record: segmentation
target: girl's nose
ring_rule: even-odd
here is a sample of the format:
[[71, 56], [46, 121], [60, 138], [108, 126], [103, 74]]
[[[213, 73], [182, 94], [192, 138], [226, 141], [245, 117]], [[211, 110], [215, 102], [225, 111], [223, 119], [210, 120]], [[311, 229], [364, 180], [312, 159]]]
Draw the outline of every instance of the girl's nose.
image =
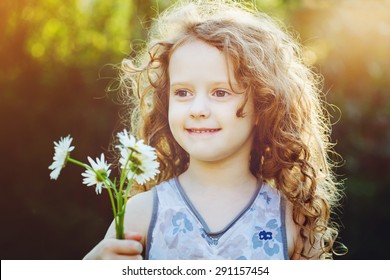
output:
[[190, 110], [190, 114], [191, 118], [208, 118], [210, 114], [210, 113], [207, 95], [205, 94], [196, 94], [191, 105]]

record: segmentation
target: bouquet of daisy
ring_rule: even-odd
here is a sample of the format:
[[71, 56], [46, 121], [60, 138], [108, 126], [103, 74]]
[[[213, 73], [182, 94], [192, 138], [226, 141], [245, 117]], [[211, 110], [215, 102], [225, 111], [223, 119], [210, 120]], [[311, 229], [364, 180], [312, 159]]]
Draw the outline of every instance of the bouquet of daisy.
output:
[[58, 142], [54, 142], [55, 146], [54, 161], [48, 168], [53, 171], [50, 174], [50, 178], [56, 180], [62, 169], [69, 162], [78, 165], [84, 168], [85, 172], [81, 174], [83, 177], [83, 184], [90, 186], [95, 186], [96, 194], [101, 194], [103, 188], [107, 189], [112, 207], [116, 230], [116, 239], [124, 239], [124, 220], [126, 204], [134, 180], [139, 184], [143, 184], [154, 177], [159, 172], [158, 168], [159, 164], [156, 160], [157, 156], [154, 148], [144, 144], [142, 139], [138, 141], [125, 130], [117, 134], [120, 143], [116, 147], [120, 152], [121, 157], [119, 161], [121, 170], [119, 178], [110, 179], [110, 165], [106, 161], [103, 153], [95, 162], [92, 158], [88, 157], [89, 165], [70, 157], [70, 152], [75, 149], [71, 145], [72, 139], [69, 135], [61, 138]]

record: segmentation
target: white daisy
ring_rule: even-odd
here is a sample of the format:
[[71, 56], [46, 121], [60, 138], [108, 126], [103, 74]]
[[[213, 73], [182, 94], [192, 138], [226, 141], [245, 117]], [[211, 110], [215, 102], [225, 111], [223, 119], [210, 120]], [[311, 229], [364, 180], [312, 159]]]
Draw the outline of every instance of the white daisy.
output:
[[121, 145], [115, 146], [120, 150], [121, 156], [120, 160], [121, 168], [127, 170], [127, 178], [130, 179], [134, 176], [134, 178], [139, 184], [143, 184], [147, 181], [153, 178], [159, 172], [158, 168], [160, 164], [156, 161], [157, 157], [155, 149], [143, 143], [143, 140], [136, 141], [135, 137], [131, 135], [125, 130], [117, 134]]
[[127, 173], [127, 178], [130, 179], [134, 176], [134, 178], [139, 184], [143, 184], [147, 181], [153, 178], [159, 172], [158, 168], [160, 164], [154, 159], [157, 157], [150, 157], [144, 154], [135, 152], [124, 147], [121, 151], [121, 157], [119, 161], [122, 169], [126, 169]]
[[87, 185], [88, 186], [96, 185], [96, 189], [95, 190], [97, 194], [101, 194], [102, 190], [102, 187], [106, 187], [104, 183], [106, 181], [103, 179], [109, 177], [111, 170], [109, 170], [110, 164], [108, 164], [105, 160], [104, 155], [102, 152], [100, 159], [96, 157], [96, 163], [92, 158], [88, 157], [88, 160], [93, 170], [87, 170], [83, 173], [81, 175], [85, 177], [83, 180], [83, 184]]
[[120, 144], [124, 147], [133, 147], [135, 145], [136, 141], [135, 137], [133, 135], [129, 135], [126, 129], [124, 129], [123, 132], [118, 132], [117, 134], [118, 140], [119, 138]]
[[116, 146], [120, 149], [122, 148], [126, 148], [134, 151], [138, 153], [141, 153], [149, 157], [154, 159], [156, 158], [155, 149], [143, 143], [143, 140], [136, 141], [136, 139], [133, 135], [129, 135], [126, 129], [124, 129], [123, 132], [119, 132], [117, 135], [121, 145]]
[[50, 178], [56, 180], [58, 177], [62, 168], [65, 166], [69, 153], [74, 149], [74, 146], [70, 146], [73, 139], [72, 139], [69, 134], [66, 138], [61, 137], [61, 138], [58, 142], [54, 142], [55, 146], [55, 153], [53, 158], [54, 162], [48, 167], [50, 170], [54, 170], [50, 173]]

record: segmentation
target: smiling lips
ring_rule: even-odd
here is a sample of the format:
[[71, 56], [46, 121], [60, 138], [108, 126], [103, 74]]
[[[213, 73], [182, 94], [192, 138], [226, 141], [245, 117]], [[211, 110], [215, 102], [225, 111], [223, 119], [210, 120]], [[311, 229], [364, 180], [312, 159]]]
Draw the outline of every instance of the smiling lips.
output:
[[189, 129], [185, 129], [191, 134], [208, 134], [217, 132], [221, 130], [220, 128], [212, 129], [214, 128], [187, 128]]

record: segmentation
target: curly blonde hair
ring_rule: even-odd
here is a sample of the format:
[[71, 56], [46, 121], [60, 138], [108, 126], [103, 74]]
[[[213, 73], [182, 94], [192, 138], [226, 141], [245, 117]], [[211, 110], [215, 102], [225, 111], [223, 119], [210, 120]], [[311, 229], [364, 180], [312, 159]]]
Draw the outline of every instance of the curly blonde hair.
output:
[[[338, 231], [330, 216], [340, 198], [340, 189], [332, 170], [332, 163], [329, 156], [332, 146], [330, 139], [330, 124], [321, 99], [320, 78], [302, 62], [300, 47], [293, 38], [269, 17], [253, 8], [233, 1], [192, 1], [188, 3], [182, 2], [164, 11], [152, 25], [146, 47], [137, 57], [124, 60], [121, 66], [120, 82], [122, 90], [131, 106], [130, 127], [131, 132], [157, 149], [161, 172], [154, 184], [167, 180], [184, 172], [188, 168], [189, 156], [177, 143], [171, 133], [168, 122], [169, 81], [168, 68], [171, 55], [176, 48], [184, 43], [194, 39], [201, 40], [225, 53], [233, 67], [235, 78], [245, 90], [244, 99], [253, 98], [258, 123], [255, 129], [250, 165], [251, 171], [256, 177], [267, 182], [279, 190], [292, 204], [294, 222], [300, 227], [300, 239], [305, 244], [309, 242], [312, 247], [320, 244], [324, 257], [331, 258], [335, 241]], [[237, 117], [242, 117], [244, 103], [237, 111]], [[295, 254], [305, 257], [305, 252], [301, 250]]]

